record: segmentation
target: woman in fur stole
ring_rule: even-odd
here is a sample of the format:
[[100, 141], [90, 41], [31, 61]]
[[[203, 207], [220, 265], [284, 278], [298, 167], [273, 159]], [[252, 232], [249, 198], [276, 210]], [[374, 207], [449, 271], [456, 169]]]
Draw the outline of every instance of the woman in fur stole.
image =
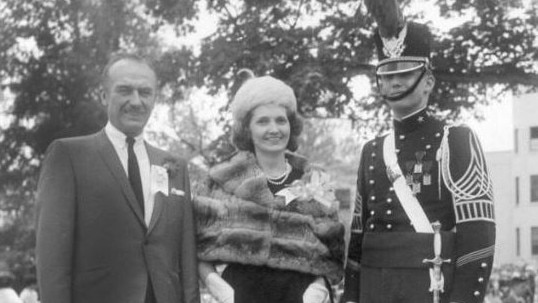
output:
[[[293, 90], [281, 81], [270, 76], [249, 79], [239, 88], [231, 105], [234, 122], [232, 140], [240, 151], [229, 159], [210, 169], [208, 180], [198, 190], [195, 198], [198, 226], [198, 253], [200, 261], [199, 272], [209, 291], [220, 302], [257, 303], [318, 303], [333, 302], [330, 285], [342, 280], [344, 260], [344, 226], [338, 219], [338, 201], [294, 193], [290, 188], [292, 182], [313, 176], [313, 170], [304, 158], [293, 153], [297, 148], [297, 139], [302, 130], [302, 123], [297, 114], [297, 105]], [[220, 276], [217, 270], [222, 268], [223, 263], [226, 267]], [[298, 188], [296, 184], [309, 185], [300, 181], [293, 184]]]

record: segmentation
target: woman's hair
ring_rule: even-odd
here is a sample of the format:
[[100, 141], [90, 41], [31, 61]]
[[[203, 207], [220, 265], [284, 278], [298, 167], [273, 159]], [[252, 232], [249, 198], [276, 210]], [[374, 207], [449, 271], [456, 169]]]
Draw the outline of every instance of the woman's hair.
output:
[[[253, 115], [254, 107], [249, 111], [248, 111], [244, 118], [240, 120], [236, 120], [232, 128], [232, 143], [240, 150], [254, 152], [254, 144], [251, 136], [250, 123]], [[298, 139], [303, 129], [303, 121], [297, 113], [286, 108], [286, 112], [290, 127], [290, 137], [286, 148], [291, 151], [296, 151], [298, 147]]]

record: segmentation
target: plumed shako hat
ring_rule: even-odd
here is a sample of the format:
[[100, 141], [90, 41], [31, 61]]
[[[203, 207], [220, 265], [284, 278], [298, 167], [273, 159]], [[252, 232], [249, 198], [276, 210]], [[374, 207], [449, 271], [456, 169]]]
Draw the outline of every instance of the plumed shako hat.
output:
[[381, 37], [378, 30], [374, 35], [374, 41], [376, 46], [379, 62], [376, 66], [376, 76], [379, 87], [379, 78], [385, 76], [406, 73], [421, 70], [422, 74], [411, 89], [401, 96], [392, 97], [384, 96], [387, 100], [399, 100], [409, 93], [413, 91], [416, 86], [427, 70], [431, 69], [430, 60], [430, 53], [431, 35], [429, 29], [425, 25], [412, 22], [406, 22], [404, 26], [399, 32], [397, 36], [389, 38]]

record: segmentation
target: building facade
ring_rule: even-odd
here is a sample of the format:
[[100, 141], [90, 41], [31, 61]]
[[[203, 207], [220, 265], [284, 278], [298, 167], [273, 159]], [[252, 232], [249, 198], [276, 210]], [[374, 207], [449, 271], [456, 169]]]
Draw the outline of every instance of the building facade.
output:
[[538, 266], [538, 94], [530, 94], [513, 99], [513, 135], [514, 141], [511, 150], [507, 151], [485, 153], [492, 179], [495, 198], [497, 229], [497, 238], [495, 264], [500, 265], [508, 263], [531, 263]]

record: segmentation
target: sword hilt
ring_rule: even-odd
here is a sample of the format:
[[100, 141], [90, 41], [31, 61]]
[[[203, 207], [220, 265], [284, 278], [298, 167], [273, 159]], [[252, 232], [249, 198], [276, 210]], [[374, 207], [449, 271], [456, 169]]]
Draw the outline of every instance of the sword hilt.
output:
[[430, 259], [424, 259], [422, 263], [429, 263], [433, 266], [430, 270], [430, 278], [432, 279], [430, 289], [431, 292], [433, 292], [433, 302], [436, 303], [440, 302], [440, 292], [443, 292], [444, 285], [441, 269], [443, 263], [450, 263], [452, 259], [443, 259], [441, 256], [442, 247], [441, 230], [441, 223], [437, 221], [431, 224], [434, 232], [433, 246], [434, 254], [434, 258]]
[[441, 223], [438, 221], [432, 223], [432, 227], [434, 232], [433, 246], [434, 250], [434, 258], [430, 259], [425, 259], [424, 258], [423, 263], [431, 263], [435, 269], [436, 265], [440, 267], [443, 263], [449, 263], [452, 261], [449, 259], [442, 259], [441, 256], [442, 247], [441, 230]]

